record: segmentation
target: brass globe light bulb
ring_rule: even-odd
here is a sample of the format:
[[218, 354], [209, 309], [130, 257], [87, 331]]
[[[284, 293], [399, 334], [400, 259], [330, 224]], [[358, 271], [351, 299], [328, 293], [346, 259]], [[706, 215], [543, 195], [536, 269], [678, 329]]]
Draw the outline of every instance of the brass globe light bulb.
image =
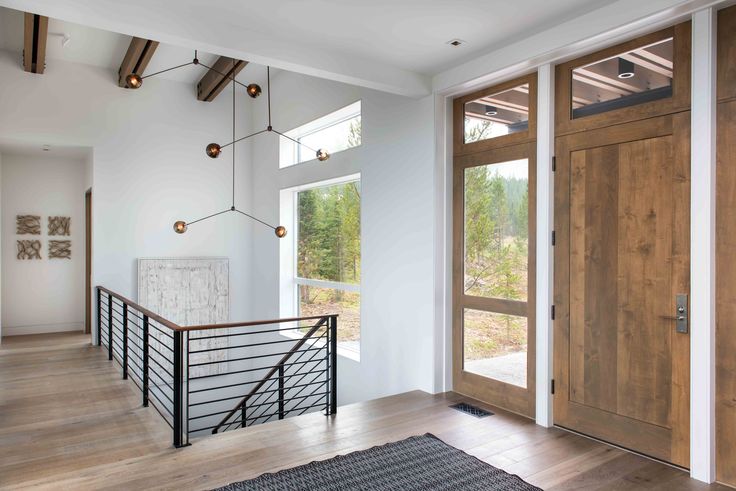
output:
[[184, 234], [187, 230], [187, 226], [186, 222], [179, 220], [181, 221], [176, 221], [173, 227], [175, 232], [179, 234]]
[[221, 151], [221, 147], [219, 144], [215, 143], [210, 143], [206, 148], [206, 154], [211, 158], [216, 158], [220, 155]]
[[141, 76], [135, 73], [132, 73], [126, 76], [126, 83], [127, 87], [133, 89], [137, 89], [142, 86], [143, 80]]
[[276, 235], [278, 238], [282, 238], [286, 236], [287, 235], [287, 231], [285, 227], [283, 226], [277, 226], [274, 230]]
[[316, 151], [316, 158], [320, 161], [325, 161], [329, 159], [330, 158], [330, 154], [324, 149], [320, 149]]
[[248, 95], [252, 98], [256, 98], [262, 93], [262, 89], [261, 88], [258, 84], [252, 83], [247, 86], [246, 90]]

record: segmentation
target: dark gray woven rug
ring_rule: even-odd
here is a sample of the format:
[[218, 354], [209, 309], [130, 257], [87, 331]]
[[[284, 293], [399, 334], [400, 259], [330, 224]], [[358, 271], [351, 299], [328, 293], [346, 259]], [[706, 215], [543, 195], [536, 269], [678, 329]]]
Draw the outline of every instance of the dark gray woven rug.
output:
[[446, 444], [430, 433], [420, 436], [416, 436], [397, 442], [375, 447], [322, 461], [318, 461], [273, 473], [264, 474], [254, 479], [230, 484], [216, 491], [267, 490], [381, 490], [491, 490], [528, 491], [541, 489], [527, 483], [517, 476], [509, 474]]

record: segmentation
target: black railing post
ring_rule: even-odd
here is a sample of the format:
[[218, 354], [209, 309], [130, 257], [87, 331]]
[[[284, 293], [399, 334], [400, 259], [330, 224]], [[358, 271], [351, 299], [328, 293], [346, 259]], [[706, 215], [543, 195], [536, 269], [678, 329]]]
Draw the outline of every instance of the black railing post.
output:
[[149, 405], [149, 361], [149, 319], [147, 315], [143, 316], [142, 348], [143, 352], [142, 353], [142, 384], [143, 406], [146, 407]]
[[247, 408], [246, 404], [242, 404], [241, 409], [241, 427], [246, 429], [247, 425]]
[[96, 301], [97, 313], [96, 317], [97, 323], [97, 346], [101, 346], [102, 341], [101, 338], [101, 291], [99, 287], [96, 287]]
[[123, 379], [128, 379], [128, 307], [127, 303], [123, 303], [123, 315], [122, 319], [123, 331], [123, 360], [122, 364], [123, 372]]
[[111, 294], [108, 294], [108, 340], [108, 359], [113, 361], [113, 312], [112, 305], [113, 303]]
[[330, 414], [336, 414], [337, 410], [337, 316], [334, 315], [330, 317], [328, 329], [330, 330], [330, 334], [329, 338], [330, 342], [330, 381], [331, 385], [330, 390]]
[[181, 395], [182, 383], [182, 370], [183, 366], [182, 359], [182, 331], [174, 331], [173, 348], [173, 419], [174, 445], [176, 448], [183, 446], [182, 433], [183, 423], [182, 414], [182, 399]]
[[279, 365], [278, 374], [278, 412], [279, 412], [278, 416], [279, 420], [284, 419], [285, 407], [285, 401], [284, 378], [284, 367], [283, 363]]

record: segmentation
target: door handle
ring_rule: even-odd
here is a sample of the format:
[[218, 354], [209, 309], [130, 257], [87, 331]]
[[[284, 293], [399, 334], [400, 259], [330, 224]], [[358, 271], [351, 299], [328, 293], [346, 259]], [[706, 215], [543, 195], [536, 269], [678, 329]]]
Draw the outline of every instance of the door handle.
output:
[[676, 332], [686, 334], [689, 332], [689, 322], [688, 299], [688, 294], [678, 294], [676, 297], [676, 306], [675, 304], [676, 315], [672, 316], [668, 315], [661, 315], [660, 318], [677, 322], [676, 323]]
[[689, 330], [689, 315], [688, 294], [676, 294], [676, 314], [675, 318], [676, 324], [676, 333], [688, 334]]

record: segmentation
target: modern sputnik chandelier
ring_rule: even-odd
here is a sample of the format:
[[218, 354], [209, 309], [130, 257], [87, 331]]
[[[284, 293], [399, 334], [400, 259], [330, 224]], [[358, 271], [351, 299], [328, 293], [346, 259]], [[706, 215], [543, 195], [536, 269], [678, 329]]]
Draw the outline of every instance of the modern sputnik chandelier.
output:
[[330, 154], [324, 149], [314, 149], [295, 139], [272, 128], [271, 107], [270, 72], [270, 67], [267, 68], [268, 123], [265, 129], [236, 139], [236, 84], [244, 87], [248, 95], [254, 99], [261, 95], [262, 89], [258, 84], [252, 83], [248, 85], [243, 84], [236, 80], [234, 71], [231, 75], [224, 74], [219, 71], [200, 62], [195, 51], [194, 57], [191, 62], [169, 68], [144, 76], [134, 73], [125, 76], [128, 88], [137, 89], [142, 86], [143, 80], [166, 72], [192, 65], [200, 66], [206, 69], [211, 70], [225, 78], [229, 78], [233, 82], [232, 125], [232, 141], [222, 145], [215, 143], [208, 144], [205, 150], [207, 156], [214, 159], [219, 157], [224, 147], [232, 146], [232, 199], [230, 208], [212, 214], [192, 221], [186, 221], [180, 220], [175, 222], [173, 227], [175, 232], [181, 234], [185, 233], [189, 226], [226, 213], [234, 212], [245, 216], [274, 230], [277, 237], [282, 238], [288, 233], [284, 226], [273, 226], [262, 220], [240, 210], [236, 207], [235, 196], [235, 144], [266, 132], [272, 132], [314, 152], [317, 159], [322, 162], [330, 158]]

